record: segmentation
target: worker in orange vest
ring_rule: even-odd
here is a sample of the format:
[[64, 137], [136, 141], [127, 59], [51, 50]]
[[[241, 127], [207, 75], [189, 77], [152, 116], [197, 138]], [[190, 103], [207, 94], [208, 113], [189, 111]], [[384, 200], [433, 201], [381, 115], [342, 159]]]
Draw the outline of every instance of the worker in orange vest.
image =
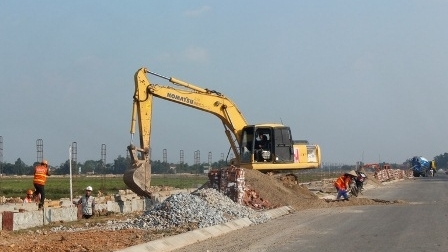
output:
[[342, 197], [340, 196], [344, 197], [344, 200], [349, 200], [347, 193], [351, 180], [357, 176], [356, 172], [353, 170], [352, 170], [348, 173], [346, 173], [338, 178], [336, 180], [334, 184], [338, 193], [336, 199], [338, 200]]
[[27, 190], [26, 194], [27, 194], [23, 201], [23, 203], [32, 203], [34, 200], [34, 196], [33, 198], [34, 194], [33, 192], [30, 188], [29, 190]]
[[35, 167], [34, 174], [34, 181], [33, 179], [34, 186], [36, 190], [35, 191], [34, 196], [38, 196], [40, 194], [39, 210], [43, 208], [45, 197], [45, 189], [44, 189], [46, 182], [47, 176], [50, 176], [48, 165], [48, 161], [47, 160], [43, 160], [40, 164]]

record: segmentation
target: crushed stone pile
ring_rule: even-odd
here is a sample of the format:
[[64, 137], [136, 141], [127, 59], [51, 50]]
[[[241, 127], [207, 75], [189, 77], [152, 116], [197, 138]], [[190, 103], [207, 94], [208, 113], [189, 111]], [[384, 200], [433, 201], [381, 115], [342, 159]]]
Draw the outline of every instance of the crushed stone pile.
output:
[[135, 228], [167, 229], [186, 225], [197, 224], [197, 227], [202, 228], [225, 223], [238, 218], [248, 217], [255, 224], [266, 222], [269, 218], [263, 213], [238, 204], [214, 189], [202, 189], [190, 194], [183, 193], [172, 195], [163, 202], [157, 205], [150, 211], [132, 221]]
[[269, 218], [265, 213], [257, 211], [234, 202], [229, 198], [220, 193], [214, 189], [201, 189], [191, 194], [185, 193], [173, 194], [164, 201], [156, 205], [151, 209], [140, 216], [135, 218], [122, 221], [111, 221], [91, 227], [73, 228], [61, 226], [52, 228], [51, 231], [55, 232], [60, 231], [78, 231], [86, 229], [121, 230], [126, 229], [162, 230], [183, 227], [190, 227], [191, 229], [202, 228], [216, 225], [226, 223], [235, 219], [247, 217], [255, 224], [267, 222]]

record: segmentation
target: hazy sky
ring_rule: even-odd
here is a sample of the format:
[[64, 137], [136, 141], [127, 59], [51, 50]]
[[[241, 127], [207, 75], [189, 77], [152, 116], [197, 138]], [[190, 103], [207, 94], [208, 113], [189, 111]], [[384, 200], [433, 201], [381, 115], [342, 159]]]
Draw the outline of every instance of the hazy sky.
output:
[[[43, 139], [44, 158], [56, 167], [68, 159], [69, 145], [76, 141], [78, 162], [101, 159], [101, 145], [106, 144], [106, 162], [111, 164], [118, 155], [126, 156], [126, 148], [130, 141], [130, 128], [134, 73], [141, 67], [147, 67], [152, 71], [221, 92], [235, 102], [249, 123], [281, 122], [291, 127], [294, 139], [306, 139], [320, 145], [324, 162], [353, 164], [357, 161], [372, 162], [384, 161], [401, 163], [416, 154], [430, 158], [448, 151], [447, 140], [448, 118], [446, 114], [448, 91], [448, 0], [364, 1], [331, 1], [0, 1], [0, 135], [3, 139], [3, 161], [13, 163], [20, 157], [28, 166], [37, 160], [36, 139]], [[201, 162], [206, 162], [209, 151], [214, 162], [227, 153], [229, 146], [219, 119], [209, 114], [155, 98], [153, 115], [152, 160], [163, 160], [162, 150], [167, 149], [169, 162], [179, 163], [179, 152], [184, 149], [185, 161], [192, 165], [195, 150], [200, 150]], [[148, 75], [152, 83], [170, 85], [165, 80]]]

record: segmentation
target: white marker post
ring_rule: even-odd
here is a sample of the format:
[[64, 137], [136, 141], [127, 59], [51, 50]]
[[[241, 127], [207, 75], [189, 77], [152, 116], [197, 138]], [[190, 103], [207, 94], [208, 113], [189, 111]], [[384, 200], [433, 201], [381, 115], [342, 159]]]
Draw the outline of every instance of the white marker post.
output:
[[72, 180], [72, 147], [73, 146], [69, 145], [69, 166], [70, 174], [69, 172], [70, 176], [70, 201], [72, 205], [73, 202], [73, 197]]

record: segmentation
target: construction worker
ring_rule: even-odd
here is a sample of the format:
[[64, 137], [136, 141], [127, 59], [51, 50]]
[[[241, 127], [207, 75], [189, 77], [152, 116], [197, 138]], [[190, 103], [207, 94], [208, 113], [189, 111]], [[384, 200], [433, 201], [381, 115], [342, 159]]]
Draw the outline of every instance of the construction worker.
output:
[[436, 171], [437, 172], [436, 168], [436, 164], [434, 160], [433, 159], [430, 163], [431, 175], [434, 176], [435, 176]]
[[30, 189], [26, 191], [26, 196], [23, 201], [23, 203], [30, 203], [34, 202], [34, 192]]
[[95, 198], [91, 195], [92, 191], [93, 190], [91, 186], [87, 186], [85, 190], [85, 195], [81, 197], [77, 204], [78, 205], [80, 204], [82, 207], [82, 217], [86, 219], [88, 219], [93, 216], [94, 212], [95, 204]]
[[265, 136], [262, 132], [258, 132], [258, 135], [255, 140], [255, 147], [254, 160], [258, 162], [263, 161], [263, 157], [262, 156], [263, 150], [266, 150], [268, 142], [267, 139], [266, 134]]
[[338, 178], [336, 180], [334, 184], [334, 187], [335, 185], [337, 191], [337, 195], [336, 200], [338, 200], [342, 197], [340, 196], [344, 197], [344, 200], [349, 200], [347, 193], [351, 180], [357, 176], [356, 172], [353, 170], [352, 170], [348, 173], [346, 173]]
[[36, 197], [40, 195], [40, 200], [38, 206], [39, 210], [43, 208], [45, 197], [45, 189], [44, 189], [46, 182], [47, 176], [50, 176], [48, 165], [48, 161], [47, 160], [43, 160], [40, 164], [35, 167], [34, 174], [34, 179], [33, 181], [35, 189], [34, 196]]

